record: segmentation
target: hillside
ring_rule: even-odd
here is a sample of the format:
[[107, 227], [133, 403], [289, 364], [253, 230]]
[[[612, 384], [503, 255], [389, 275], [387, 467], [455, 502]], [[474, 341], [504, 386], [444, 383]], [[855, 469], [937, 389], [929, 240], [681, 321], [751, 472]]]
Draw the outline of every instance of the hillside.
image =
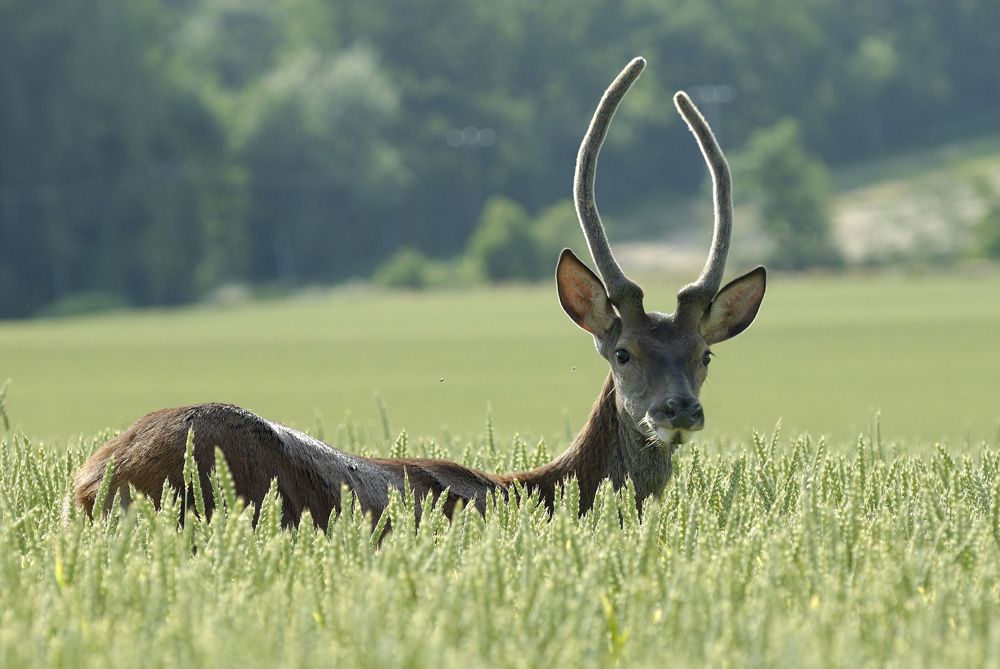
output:
[[874, 263], [904, 260], [931, 261], [949, 261], [966, 254], [972, 239], [971, 228], [1000, 198], [1000, 137], [993, 136], [975, 141], [949, 144], [925, 152], [910, 154], [843, 171], [836, 177], [842, 185], [836, 200], [835, 239], [851, 263]]
[[[1000, 198], [1000, 136], [991, 135], [968, 141], [956, 142], [831, 171], [836, 190], [833, 203], [833, 239], [851, 266], [865, 266], [904, 263], [949, 264], [967, 255], [972, 241], [972, 227]], [[707, 192], [695, 198], [634, 217], [615, 219], [613, 211], [607, 218], [609, 227], [618, 231], [617, 256], [625, 266], [639, 272], [695, 271], [703, 264], [711, 232], [711, 211]], [[735, 264], [755, 264], [765, 257], [770, 243], [761, 234], [756, 203], [740, 196], [740, 183], [735, 184], [737, 197], [733, 255]]]

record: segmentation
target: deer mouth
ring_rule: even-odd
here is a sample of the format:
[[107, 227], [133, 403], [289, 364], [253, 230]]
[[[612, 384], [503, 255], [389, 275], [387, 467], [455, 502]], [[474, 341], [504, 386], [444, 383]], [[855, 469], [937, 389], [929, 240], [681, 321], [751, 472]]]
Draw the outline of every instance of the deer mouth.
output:
[[659, 425], [651, 425], [647, 422], [649, 430], [649, 434], [653, 443], [658, 446], [667, 447], [671, 453], [679, 446], [689, 441], [693, 430], [675, 428]]
[[690, 439], [691, 431], [683, 429], [672, 429], [667, 431], [668, 433], [668, 438], [663, 440], [673, 446], [678, 446], [684, 444]]

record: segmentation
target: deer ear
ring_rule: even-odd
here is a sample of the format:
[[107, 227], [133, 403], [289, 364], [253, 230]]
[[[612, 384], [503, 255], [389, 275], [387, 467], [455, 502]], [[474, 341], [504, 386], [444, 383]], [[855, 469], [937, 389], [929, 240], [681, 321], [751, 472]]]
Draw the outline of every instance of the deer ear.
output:
[[766, 269], [761, 266], [734, 280], [723, 287], [703, 314], [700, 326], [700, 333], [709, 345], [729, 339], [739, 334], [752, 323], [760, 307], [766, 287]]
[[604, 285], [598, 277], [568, 249], [563, 249], [556, 271], [556, 280], [560, 302], [567, 315], [580, 327], [599, 339], [603, 339], [617, 318]]

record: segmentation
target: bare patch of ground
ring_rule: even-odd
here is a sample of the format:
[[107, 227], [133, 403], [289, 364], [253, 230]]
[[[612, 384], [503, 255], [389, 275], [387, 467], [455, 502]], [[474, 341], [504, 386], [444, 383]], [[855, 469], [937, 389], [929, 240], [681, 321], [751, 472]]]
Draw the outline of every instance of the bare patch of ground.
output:
[[942, 168], [915, 178], [890, 180], [840, 193], [836, 199], [834, 221], [834, 240], [851, 264], [883, 262], [912, 257], [927, 259], [957, 257], [965, 252], [972, 240], [972, 228], [991, 206], [991, 198], [1000, 196], [1000, 165], [995, 161], [980, 160], [959, 166]]

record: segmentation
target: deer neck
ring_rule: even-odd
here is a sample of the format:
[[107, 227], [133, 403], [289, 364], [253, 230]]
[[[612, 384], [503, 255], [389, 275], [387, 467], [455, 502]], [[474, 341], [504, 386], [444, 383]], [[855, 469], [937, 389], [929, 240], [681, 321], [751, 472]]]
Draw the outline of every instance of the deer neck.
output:
[[615, 489], [619, 489], [629, 477], [635, 483], [637, 504], [651, 494], [660, 495], [672, 471], [671, 458], [672, 446], [650, 446], [646, 436], [630, 423], [619, 406], [613, 380], [610, 373], [586, 423], [570, 447], [553, 461], [532, 470], [501, 476], [502, 483], [507, 484], [518, 481], [529, 491], [537, 490], [540, 497], [551, 510], [557, 486], [569, 478], [577, 478], [580, 490], [580, 515], [586, 513], [592, 506], [597, 491], [604, 479], [610, 478]]

